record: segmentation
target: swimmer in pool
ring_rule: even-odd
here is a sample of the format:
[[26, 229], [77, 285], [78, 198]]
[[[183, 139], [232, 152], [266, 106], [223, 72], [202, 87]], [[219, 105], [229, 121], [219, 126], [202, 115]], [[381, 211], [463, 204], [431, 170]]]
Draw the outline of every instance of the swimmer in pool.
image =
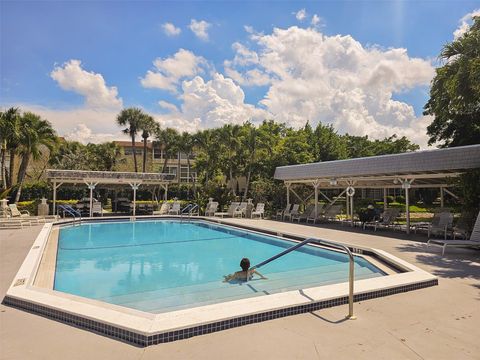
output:
[[[258, 275], [262, 279], [268, 279], [260, 273], [255, 269], [249, 269], [250, 267], [250, 260], [247, 258], [243, 258], [240, 263], [241, 271], [238, 271], [233, 274], [225, 275], [224, 278], [223, 282], [227, 282], [233, 280], [241, 280], [245, 281], [250, 280], [253, 276], [254, 274]], [[248, 275], [248, 280], [247, 278]]]

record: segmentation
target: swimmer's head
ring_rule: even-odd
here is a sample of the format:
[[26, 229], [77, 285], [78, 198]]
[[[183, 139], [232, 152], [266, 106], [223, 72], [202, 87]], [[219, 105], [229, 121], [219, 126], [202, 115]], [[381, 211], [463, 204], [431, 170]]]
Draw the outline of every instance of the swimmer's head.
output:
[[250, 260], [247, 258], [243, 258], [240, 263], [240, 267], [241, 267], [243, 271], [248, 271], [248, 270], [250, 266]]

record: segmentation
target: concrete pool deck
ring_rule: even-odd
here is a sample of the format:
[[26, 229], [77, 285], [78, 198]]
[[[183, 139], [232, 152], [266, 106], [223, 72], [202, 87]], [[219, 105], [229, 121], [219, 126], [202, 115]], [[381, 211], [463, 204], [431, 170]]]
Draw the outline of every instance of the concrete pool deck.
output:
[[[480, 267], [479, 252], [452, 249], [442, 258], [437, 247], [427, 248], [425, 244], [408, 240], [405, 235], [377, 232], [355, 231], [346, 226], [317, 227], [261, 220], [231, 219], [231, 223], [251, 224], [281, 232], [312, 236], [358, 245], [382, 249], [439, 277], [439, 286], [366, 301], [355, 304], [356, 321], [343, 321], [347, 306], [342, 306], [250, 325], [170, 343], [140, 348], [29, 313], [1, 305], [0, 310], [0, 358], [5, 359], [99, 358], [132, 359], [145, 359], [163, 357], [172, 359], [201, 358], [260, 358], [293, 359], [339, 358], [438, 359], [480, 359], [480, 345], [478, 341], [480, 333]], [[0, 288], [2, 298], [41, 228], [39, 226], [26, 229], [0, 231]], [[409, 239], [427, 239], [421, 237]]]

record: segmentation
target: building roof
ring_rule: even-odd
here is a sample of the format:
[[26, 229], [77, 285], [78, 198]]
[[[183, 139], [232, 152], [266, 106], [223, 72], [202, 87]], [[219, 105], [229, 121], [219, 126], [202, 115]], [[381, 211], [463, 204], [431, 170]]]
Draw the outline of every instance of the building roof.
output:
[[396, 154], [314, 163], [277, 167], [273, 178], [293, 183], [310, 182], [317, 180], [326, 184], [332, 183], [332, 179], [339, 181], [357, 181], [357, 183], [373, 187], [393, 184], [391, 179], [402, 178], [414, 179], [417, 184], [433, 185], [445, 183], [447, 177], [454, 177], [469, 169], [480, 168], [480, 144], [467, 146]]
[[90, 182], [101, 184], [121, 184], [138, 183], [150, 185], [166, 184], [175, 181], [175, 174], [149, 173], [122, 172], [100, 171], [67, 170], [49, 169], [46, 171], [48, 180], [65, 183], [92, 183]]
[[[121, 147], [132, 147], [132, 145], [131, 141], [112, 141], [116, 144]], [[135, 142], [135, 146], [138, 148], [143, 148], [143, 142]], [[152, 142], [147, 141], [147, 148], [150, 149], [152, 148]]]

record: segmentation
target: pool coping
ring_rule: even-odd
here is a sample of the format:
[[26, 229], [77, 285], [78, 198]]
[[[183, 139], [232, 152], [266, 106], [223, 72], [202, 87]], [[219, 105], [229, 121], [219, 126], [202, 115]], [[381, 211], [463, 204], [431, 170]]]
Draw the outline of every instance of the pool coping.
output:
[[[308, 312], [348, 303], [348, 282], [273, 294], [264, 296], [230, 301], [157, 314], [140, 311], [39, 287], [33, 285], [49, 236], [54, 224], [45, 224], [37, 237], [6, 294], [3, 303], [109, 336], [140, 346], [146, 346], [168, 342], [248, 324], [296, 314]], [[429, 273], [382, 250], [362, 247], [353, 247], [346, 244], [356, 254], [370, 253], [403, 272], [387, 276], [355, 281], [355, 302], [438, 285], [438, 279]], [[209, 222], [266, 233], [273, 235], [274, 231], [247, 226], [240, 226], [207, 217], [194, 217]], [[301, 240], [306, 237], [290, 233], [283, 235], [286, 239]], [[179, 219], [174, 216], [160, 217], [145, 216], [138, 219]], [[117, 218], [116, 221], [124, 221], [130, 218]], [[92, 218], [84, 221], [91, 222]], [[112, 218], [105, 218], [102, 222]]]

